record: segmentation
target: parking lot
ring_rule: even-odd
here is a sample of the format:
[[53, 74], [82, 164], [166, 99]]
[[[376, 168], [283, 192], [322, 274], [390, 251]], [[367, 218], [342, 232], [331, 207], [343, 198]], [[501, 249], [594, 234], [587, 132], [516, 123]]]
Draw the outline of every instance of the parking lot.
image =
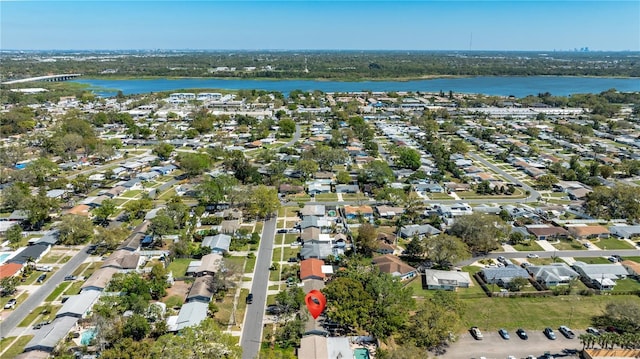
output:
[[524, 358], [531, 354], [537, 357], [541, 356], [547, 351], [556, 356], [560, 356], [569, 359], [579, 357], [576, 355], [568, 355], [566, 350], [576, 350], [583, 349], [577, 336], [585, 332], [573, 330], [576, 335], [576, 339], [568, 339], [561, 334], [554, 328], [557, 338], [556, 340], [550, 340], [543, 334], [542, 330], [527, 330], [528, 340], [523, 340], [518, 337], [514, 331], [509, 331], [510, 339], [508, 340], [503, 339], [496, 331], [489, 332], [483, 331], [483, 340], [477, 340], [468, 332], [461, 334], [458, 340], [448, 349], [446, 353], [438, 358], [455, 359], [466, 359], [484, 357], [489, 359], [496, 358], [506, 358], [511, 355], [517, 358]]

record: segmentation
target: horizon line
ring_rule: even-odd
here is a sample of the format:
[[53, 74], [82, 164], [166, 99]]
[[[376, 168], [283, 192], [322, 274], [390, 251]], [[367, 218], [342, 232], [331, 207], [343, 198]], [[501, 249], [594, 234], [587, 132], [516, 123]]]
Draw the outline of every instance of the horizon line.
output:
[[216, 49], [194, 48], [113, 48], [109, 49], [103, 48], [84, 49], [62, 48], [40, 49], [0, 49], [0, 52], [16, 52], [20, 51], [27, 52], [58, 51], [75, 51], [79, 52], [102, 51], [152, 51], [156, 52], [165, 51], [189, 51], [193, 52], [197, 51], [216, 52], [252, 52], [263, 51], [286, 52], [294, 52], [298, 51], [305, 52], [339, 52], [343, 51], [348, 52], [403, 52], [407, 51], [426, 52], [557, 52], [581, 53], [604, 52], [640, 52], [640, 49], [636, 50], [629, 49], [619, 50], [604, 50], [602, 49], [596, 50], [583, 47], [582, 48], [566, 49], [532, 49], [528, 50], [500, 49], [279, 49], [275, 48], [253, 49]]

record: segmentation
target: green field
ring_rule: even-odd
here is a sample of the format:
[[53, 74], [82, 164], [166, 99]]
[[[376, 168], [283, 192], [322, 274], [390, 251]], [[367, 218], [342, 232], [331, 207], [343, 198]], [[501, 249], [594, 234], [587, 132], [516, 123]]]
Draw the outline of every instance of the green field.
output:
[[582, 262], [589, 264], [608, 264], [612, 263], [607, 259], [602, 257], [574, 257], [574, 260]]
[[488, 298], [466, 299], [462, 300], [466, 305], [466, 309], [462, 319], [466, 327], [477, 326], [483, 330], [496, 330], [500, 328], [505, 328], [509, 330], [514, 330], [520, 327], [535, 330], [541, 330], [547, 326], [556, 327], [563, 325], [581, 329], [591, 325], [591, 318], [602, 313], [606, 305], [610, 303], [630, 300], [640, 302], [640, 298], [630, 295], [608, 296], [594, 296], [588, 297], [572, 295], [566, 296], [535, 298]]
[[172, 272], [174, 277], [181, 277], [185, 275], [190, 262], [193, 260], [189, 258], [176, 258], [171, 262], [167, 268], [167, 270]]
[[640, 290], [640, 282], [632, 278], [624, 278], [626, 279], [621, 279], [616, 281], [616, 284], [613, 290], [613, 292], [635, 291], [636, 291]]
[[542, 251], [544, 250], [536, 241], [532, 240], [525, 242], [521, 244], [513, 245], [514, 248], [519, 251]]
[[627, 249], [635, 249], [632, 245], [625, 241], [614, 238], [609, 238], [605, 239], [601, 239], [598, 241], [593, 241], [594, 244], [600, 248], [604, 250]]

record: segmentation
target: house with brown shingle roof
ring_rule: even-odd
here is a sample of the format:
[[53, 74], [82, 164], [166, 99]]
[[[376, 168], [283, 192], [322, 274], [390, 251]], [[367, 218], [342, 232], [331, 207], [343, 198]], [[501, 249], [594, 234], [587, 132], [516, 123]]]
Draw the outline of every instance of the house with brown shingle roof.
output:
[[567, 226], [567, 230], [577, 239], [600, 238], [608, 238], [610, 234], [609, 230], [605, 227], [597, 225], [570, 225], [572, 226]]
[[625, 260], [621, 262], [621, 264], [628, 272], [630, 276], [640, 277], [640, 263], [630, 260]]
[[214, 293], [214, 279], [212, 275], [205, 275], [196, 278], [190, 289], [185, 302], [191, 302], [196, 301], [200, 302], [209, 303]]
[[399, 277], [401, 281], [407, 280], [416, 276], [418, 271], [413, 267], [403, 262], [401, 259], [394, 255], [386, 254], [381, 256], [373, 258], [372, 262], [382, 273], [386, 273], [390, 274], [395, 277]]
[[309, 279], [325, 280], [326, 276], [322, 271], [322, 267], [326, 263], [320, 259], [310, 258], [304, 260], [300, 262], [300, 279], [303, 281]]
[[538, 240], [546, 240], [558, 238], [567, 238], [570, 233], [565, 229], [561, 227], [546, 225], [529, 225], [525, 226], [528, 232], [532, 235]]

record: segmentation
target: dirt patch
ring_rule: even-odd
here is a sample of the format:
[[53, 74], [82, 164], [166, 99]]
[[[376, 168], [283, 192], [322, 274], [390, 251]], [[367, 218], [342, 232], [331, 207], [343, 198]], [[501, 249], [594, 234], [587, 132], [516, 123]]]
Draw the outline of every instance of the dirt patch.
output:
[[172, 287], [166, 289], [167, 294], [163, 299], [163, 301], [172, 296], [178, 296], [185, 299], [190, 289], [192, 284], [191, 282], [179, 281], [175, 281]]

